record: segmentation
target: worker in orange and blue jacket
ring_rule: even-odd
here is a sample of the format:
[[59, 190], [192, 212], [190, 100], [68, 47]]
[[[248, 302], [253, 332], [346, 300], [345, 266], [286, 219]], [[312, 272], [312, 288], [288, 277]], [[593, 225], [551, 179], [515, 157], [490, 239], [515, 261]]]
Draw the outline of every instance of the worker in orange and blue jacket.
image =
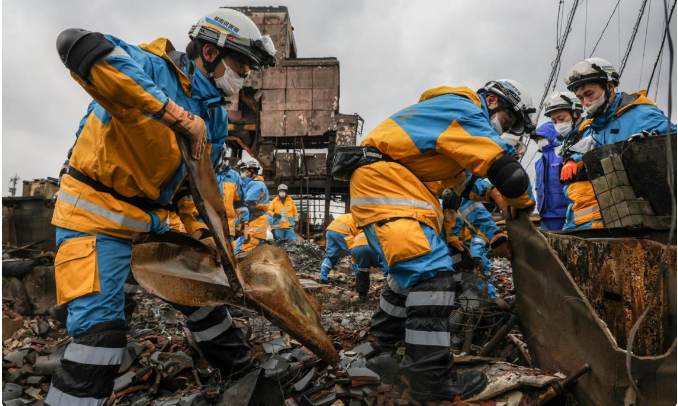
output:
[[578, 129], [581, 139], [575, 144], [569, 147], [571, 154], [563, 159], [564, 163], [561, 172], [561, 181], [567, 183], [565, 193], [573, 203], [572, 209], [568, 210], [565, 229], [602, 228], [603, 223], [593, 187], [587, 176], [583, 162], [583, 154], [595, 148], [626, 140], [633, 135], [644, 132], [662, 134], [675, 133], [676, 127], [657, 106], [654, 102], [647, 98], [644, 90], [631, 94], [616, 91], [620, 77], [613, 65], [605, 59], [593, 57], [577, 62], [567, 69], [564, 75], [565, 83], [581, 102], [588, 114], [587, 119]]
[[[244, 234], [237, 239], [235, 243], [235, 254], [242, 254], [249, 251], [262, 244], [267, 238], [267, 233], [269, 225], [268, 213], [270, 200], [268, 190], [265, 185], [263, 176], [259, 175], [260, 166], [254, 159], [239, 165], [244, 190], [244, 200], [248, 211], [249, 219], [249, 236]], [[243, 227], [247, 227], [243, 220]]]
[[454, 301], [453, 265], [443, 233], [443, 213], [437, 196], [428, 189], [425, 183], [438, 182], [445, 188], [455, 188], [467, 178], [464, 169], [481, 178], [487, 177], [503, 197], [507, 204], [516, 208], [530, 208], [535, 205], [527, 172], [513, 156], [514, 149], [502, 141], [500, 134], [510, 131], [519, 135], [534, 130], [533, 118], [534, 110], [529, 95], [519, 83], [511, 80], [491, 81], [477, 92], [465, 87], [441, 87], [426, 91], [417, 103], [394, 114], [369, 133], [361, 145], [374, 148], [385, 156], [382, 160], [360, 167], [354, 171], [350, 179], [351, 211], [358, 227], [363, 229], [370, 245], [376, 252], [381, 265], [389, 273], [388, 282], [382, 291], [379, 308], [371, 320], [370, 333], [379, 340], [379, 349], [388, 350], [404, 339], [406, 352], [400, 368], [410, 383], [410, 393], [420, 400], [450, 399], [459, 396], [465, 398], [483, 389], [487, 382], [486, 375], [477, 371], [457, 373], [452, 371], [453, 358], [450, 352], [450, 334], [446, 326]]
[[286, 239], [296, 241], [296, 237], [295, 230], [299, 217], [296, 205], [292, 198], [287, 193], [289, 188], [284, 184], [278, 185], [278, 195], [270, 202], [268, 214], [271, 220], [271, 226], [273, 235], [275, 240]]
[[[198, 159], [206, 153], [215, 167], [227, 136], [227, 115], [222, 99], [237, 93], [250, 69], [273, 64], [275, 51], [269, 38], [261, 36], [255, 24], [245, 15], [234, 10], [219, 9], [202, 18], [191, 30], [187, 53], [176, 52], [169, 40], [159, 39], [151, 43], [134, 46], [112, 36], [80, 29], [67, 29], [57, 37], [57, 51], [71, 75], [94, 99], [81, 123], [67, 173], [63, 174], [52, 221], [56, 227], [58, 250], [55, 261], [58, 304], [68, 303], [67, 329], [73, 340], [66, 348], [60, 366], [55, 370], [45, 405], [106, 405], [125, 352], [126, 344], [123, 285], [130, 271], [132, 233], [144, 232], [162, 233], [169, 229], [167, 206], [174, 204], [188, 233], [207, 242], [211, 237], [207, 226], [200, 222], [186, 184], [186, 171], [176, 137], [187, 137], [192, 154], [184, 159]], [[222, 376], [240, 376], [255, 367], [248, 343], [223, 306], [183, 309], [188, 327], [212, 366], [221, 370]]]
[[231, 241], [234, 241], [236, 233], [236, 221], [243, 225], [243, 232], [246, 240], [249, 236], [249, 212], [246, 207], [244, 197], [245, 195], [243, 182], [240, 174], [231, 168], [230, 162], [224, 154], [226, 151], [225, 147], [219, 166], [216, 173], [217, 181], [223, 200], [229, 225], [229, 233]]

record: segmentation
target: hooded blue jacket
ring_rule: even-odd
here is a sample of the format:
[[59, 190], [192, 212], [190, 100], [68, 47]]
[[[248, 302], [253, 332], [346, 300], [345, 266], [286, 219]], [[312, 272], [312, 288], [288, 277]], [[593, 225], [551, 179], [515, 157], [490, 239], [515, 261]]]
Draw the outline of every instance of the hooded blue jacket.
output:
[[542, 157], [535, 164], [535, 185], [537, 204], [537, 208], [542, 218], [564, 218], [567, 210], [568, 201], [564, 194], [563, 188], [560, 182], [560, 166], [562, 162], [562, 158], [557, 156], [554, 149], [560, 144], [556, 137], [560, 134], [555, 129], [554, 124], [550, 121], [541, 125], [537, 130], [537, 134], [548, 139], [551, 143], [542, 148]]

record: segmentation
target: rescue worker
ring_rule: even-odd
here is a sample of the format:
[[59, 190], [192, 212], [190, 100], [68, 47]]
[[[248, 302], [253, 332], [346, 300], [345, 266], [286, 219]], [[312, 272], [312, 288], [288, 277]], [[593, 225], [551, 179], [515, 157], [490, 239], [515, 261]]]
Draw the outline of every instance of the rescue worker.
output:
[[[355, 221], [349, 212], [338, 217], [331, 222], [326, 229], [326, 257], [321, 265], [320, 276], [320, 283], [328, 283], [328, 277], [335, 264], [342, 256], [349, 255], [353, 246], [355, 237], [361, 231], [356, 228]], [[354, 274], [357, 275], [358, 269], [357, 265], [353, 262]]]
[[[587, 112], [587, 131], [578, 143], [569, 148], [574, 154], [565, 159], [561, 172], [561, 181], [571, 182], [567, 189], [568, 198], [574, 202], [572, 209], [572, 221], [575, 227], [570, 227], [569, 217], [565, 228], [599, 228], [603, 226], [599, 208], [591, 183], [587, 178], [582, 159], [583, 154], [593, 149], [604, 145], [626, 140], [632, 135], [643, 132], [667, 134], [667, 118], [654, 102], [647, 98], [645, 90], [630, 94], [615, 91], [619, 84], [619, 75], [611, 63], [604, 59], [595, 57], [585, 59], [574, 64], [565, 71], [564, 80], [568, 90], [572, 91], [581, 102]], [[676, 126], [671, 124], [670, 133], [676, 132]]]
[[[94, 99], [81, 123], [67, 173], [63, 175], [52, 221], [56, 228], [58, 249], [55, 264], [58, 303], [69, 303], [67, 329], [73, 338], [52, 378], [50, 389], [45, 400], [46, 405], [104, 405], [111, 394], [115, 377], [123, 359], [126, 344], [123, 285], [130, 271], [131, 235], [138, 232], [164, 233], [169, 227], [167, 205], [174, 202], [187, 232], [205, 242], [212, 238], [206, 225], [197, 220], [197, 212], [186, 187], [186, 171], [175, 137], [186, 137], [190, 145], [192, 160], [207, 154], [215, 167], [227, 136], [227, 113], [223, 106], [223, 97], [236, 94], [249, 70], [274, 63], [275, 50], [270, 39], [262, 36], [253, 22], [243, 14], [230, 9], [219, 9], [202, 18], [189, 32], [188, 54], [176, 52], [168, 40], [161, 38], [151, 43], [134, 46], [112, 36], [80, 29], [66, 29], [57, 38], [57, 51], [71, 75]], [[224, 307], [184, 308], [188, 326], [210, 364], [221, 371], [222, 376], [240, 376], [256, 366], [248, 344]]]
[[555, 230], [559, 231], [563, 228], [568, 205], [568, 201], [564, 194], [563, 187], [560, 181], [560, 167], [563, 159], [556, 154], [556, 148], [562, 144], [557, 140], [560, 135], [555, 128], [554, 123], [550, 121], [543, 124], [537, 128], [535, 139], [538, 148], [543, 156], [535, 162], [535, 185], [537, 204], [537, 209], [541, 218], [541, 230]]
[[217, 180], [223, 199], [229, 225], [229, 233], [231, 241], [235, 240], [236, 232], [236, 219], [243, 225], [243, 232], [245, 240], [249, 238], [249, 212], [245, 206], [243, 181], [239, 173], [232, 169], [228, 158], [225, 154], [227, 148], [224, 148], [219, 166], [216, 174]]
[[264, 182], [264, 178], [258, 174], [260, 167], [256, 160], [250, 160], [241, 166], [241, 176], [244, 186], [245, 202], [249, 215], [249, 236], [244, 234], [237, 239], [235, 251], [236, 254], [242, 254], [251, 250], [257, 246], [262, 244], [267, 238], [268, 224], [269, 194]]
[[[565, 221], [561, 229], [568, 230], [579, 228], [589, 228], [602, 226], [599, 210], [591, 209], [592, 205], [597, 207], [597, 202], [586, 198], [582, 199], [583, 195], [577, 192], [581, 185], [577, 185], [572, 191], [576, 192], [571, 196], [568, 192], [570, 184], [585, 181], [585, 170], [577, 176], [565, 181], [561, 177], [562, 162], [566, 162], [571, 159], [581, 159], [581, 154], [578, 154], [570, 149], [579, 142], [588, 130], [589, 121], [585, 121], [583, 117], [583, 105], [573, 92], [560, 92], [556, 91], [547, 97], [544, 105], [546, 117], [550, 118], [556, 131], [562, 139], [562, 145], [554, 149], [555, 155], [560, 158], [561, 162], [558, 172], [559, 183], [564, 184], [563, 193], [567, 203], [567, 208], [565, 212]], [[576, 225], [574, 221], [574, 206], [580, 211], [591, 210], [586, 222]], [[545, 196], [548, 188], [537, 186], [538, 195], [542, 189]], [[543, 183], [547, 184], [547, 177], [543, 177]], [[571, 200], [574, 196], [578, 201]], [[538, 204], [538, 210], [542, 210]], [[548, 175], [553, 176], [549, 171]], [[538, 202], [543, 199], [538, 198]]]
[[453, 307], [455, 286], [452, 261], [443, 234], [443, 213], [437, 196], [430, 192], [423, 182], [440, 182], [444, 188], [454, 188], [466, 179], [465, 169], [482, 178], [487, 177], [502, 195], [507, 204], [516, 208], [529, 208], [534, 206], [529, 179], [526, 172], [513, 156], [515, 150], [501, 140], [500, 135], [508, 131], [520, 135], [534, 130], [532, 101], [522, 85], [512, 80], [496, 80], [488, 83], [476, 93], [467, 87], [441, 87], [425, 91], [418, 103], [399, 111], [377, 126], [362, 142], [361, 146], [374, 148], [383, 155], [381, 160], [355, 169], [350, 179], [351, 211], [359, 228], [363, 229], [370, 245], [376, 252], [382, 266], [389, 274], [388, 282], [383, 289], [379, 307], [371, 321], [370, 332], [378, 341], [383, 352], [393, 348], [404, 338], [406, 351], [400, 368], [409, 381], [411, 394], [419, 400], [466, 398], [482, 390], [487, 380], [482, 371], [452, 372], [453, 357], [450, 352], [450, 334], [446, 325]]
[[275, 240], [284, 239], [296, 240], [295, 228], [299, 218], [296, 205], [291, 197], [287, 196], [288, 187], [284, 184], [278, 185], [278, 195], [271, 201], [268, 214], [271, 218], [272, 232]]

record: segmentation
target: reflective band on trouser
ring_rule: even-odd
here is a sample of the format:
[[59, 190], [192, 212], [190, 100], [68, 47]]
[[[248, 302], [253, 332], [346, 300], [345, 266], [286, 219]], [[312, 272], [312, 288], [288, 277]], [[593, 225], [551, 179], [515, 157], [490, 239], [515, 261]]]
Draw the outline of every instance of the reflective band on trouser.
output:
[[50, 385], [49, 391], [43, 405], [50, 406], [98, 406], [107, 404], [108, 397], [97, 399], [89, 397], [76, 397], [63, 392], [52, 385]]
[[440, 211], [440, 207], [435, 207], [429, 202], [406, 198], [378, 197], [357, 197], [351, 199], [351, 207], [355, 206], [366, 205], [393, 206], [403, 206], [424, 209], [429, 209], [435, 212], [441, 224], [443, 223], [443, 217]]
[[450, 332], [422, 331], [406, 329], [406, 336], [405, 340], [407, 344], [417, 345], [438, 346], [450, 347]]
[[385, 345], [395, 345], [400, 341], [405, 340], [405, 326], [406, 314], [405, 303], [409, 289], [403, 289], [390, 275], [387, 278], [387, 282], [382, 290], [379, 307], [373, 316], [370, 323], [370, 334], [374, 337], [378, 339], [380, 344]]
[[418, 291], [409, 293], [406, 303], [406, 307], [415, 306], [452, 306], [454, 302], [455, 292], [453, 291], [431, 291], [429, 292]]
[[268, 230], [268, 228], [250, 228], [249, 231], [252, 232], [267, 232]]
[[406, 354], [401, 363], [401, 368], [408, 379], [423, 383], [440, 381], [451, 373], [453, 361], [450, 351], [450, 343], [449, 320], [453, 307], [456, 283], [454, 279], [455, 273], [444, 271], [438, 273], [433, 277], [420, 282], [411, 288], [410, 293], [406, 300], [407, 315], [405, 337]]
[[81, 198], [79, 198], [69, 194], [62, 190], [59, 191], [58, 199], [73, 206], [89, 212], [126, 227], [146, 232], [150, 231], [150, 218], [148, 223], [128, 217], [118, 213], [109, 210]]
[[188, 318], [191, 322], [192, 321], [196, 322], [201, 320], [208, 316], [216, 307], [217, 306], [210, 306], [206, 307], [201, 307], [192, 313], [191, 314]]
[[387, 302], [383, 295], [380, 299], [379, 308], [391, 316], [401, 318], [406, 318], [406, 308], [393, 305]]
[[462, 259], [462, 255], [459, 253], [452, 256], [453, 265], [459, 263]]
[[227, 331], [232, 325], [232, 320], [229, 314], [221, 323], [213, 326], [205, 330], [201, 331], [193, 331], [192, 333], [194, 337], [197, 342], [209, 341], [215, 338], [221, 334]]
[[472, 242], [480, 244], [485, 244], [486, 242], [483, 238], [476, 236], [472, 238]]
[[371, 269], [369, 268], [358, 268], [359, 273], [360, 272], [369, 273]]
[[575, 221], [586, 215], [588, 215], [599, 211], [599, 206], [592, 206], [590, 208], [576, 212], [574, 212], [574, 217]]
[[117, 365], [121, 364], [124, 356], [125, 350], [121, 348], [110, 348], [89, 346], [77, 343], [72, 343], [66, 348], [63, 359], [83, 364], [96, 365]]

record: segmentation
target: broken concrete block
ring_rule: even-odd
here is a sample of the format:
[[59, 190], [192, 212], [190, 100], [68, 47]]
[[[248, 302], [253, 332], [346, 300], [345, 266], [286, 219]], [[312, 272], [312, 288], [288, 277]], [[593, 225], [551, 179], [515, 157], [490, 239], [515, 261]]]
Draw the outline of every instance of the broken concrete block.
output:
[[352, 387], [360, 386], [372, 383], [375, 384], [380, 382], [380, 375], [368, 368], [364, 368], [352, 367], [347, 370], [347, 373], [351, 382]]
[[30, 386], [36, 386], [36, 387], [43, 383], [45, 381], [45, 377], [43, 376], [32, 376], [28, 378], [26, 383]]
[[24, 364], [24, 359], [26, 355], [26, 352], [22, 351], [14, 351], [2, 357], [5, 361], [15, 363], [16, 367], [21, 368]]
[[616, 204], [615, 207], [620, 218], [623, 219], [629, 216], [630, 214], [629, 209], [625, 201]]
[[131, 385], [136, 374], [134, 371], [129, 371], [115, 379], [113, 391], [118, 392], [126, 388]]
[[602, 193], [609, 190], [609, 187], [605, 178], [606, 177], [602, 176], [598, 178], [591, 180], [591, 182], [596, 192], [596, 194]]
[[607, 174], [605, 175], [608, 185], [610, 189], [611, 190], [619, 186], [619, 182], [616, 173], [612, 172], [614, 173]]
[[621, 156], [617, 155], [611, 155], [609, 158], [612, 162], [616, 171], [625, 171], [625, 169]]
[[292, 355], [300, 362], [305, 362], [313, 358], [314, 356], [309, 352], [301, 347], [297, 348], [292, 351]]
[[612, 198], [612, 199], [615, 203], [619, 203], [624, 201], [624, 196], [621, 188], [620, 187], [616, 187], [610, 190]]
[[13, 315], [11, 316], [3, 313], [2, 318], [2, 340], [3, 342], [8, 339], [11, 338], [15, 331], [23, 327], [23, 318], [17, 315]]
[[646, 200], [637, 200], [637, 204], [641, 215], [651, 216], [655, 215], [653, 210], [650, 202]]
[[260, 404], [260, 393], [256, 389], [262, 372], [261, 368], [249, 373], [239, 380], [222, 394], [216, 406], [255, 406]]
[[35, 266], [29, 273], [24, 276], [23, 281], [27, 296], [32, 308], [33, 314], [47, 314], [52, 307], [56, 305], [56, 292], [55, 271], [53, 266]]
[[20, 385], [13, 383], [6, 383], [2, 393], [2, 400], [4, 404], [4, 402], [19, 398], [22, 395], [23, 391], [22, 387]]
[[278, 354], [280, 351], [290, 349], [291, 347], [285, 343], [285, 341], [281, 338], [283, 337], [279, 337], [274, 340], [263, 344], [262, 346], [265, 352], [271, 354]]
[[614, 172], [615, 170], [614, 164], [611, 158], [609, 157], [601, 159], [601, 165], [605, 174], [609, 174]]
[[599, 206], [603, 209], [607, 208], [613, 205], [614, 203], [612, 200], [611, 191], [607, 191], [599, 194], [596, 194], [596, 197], [599, 203]]
[[2, 277], [2, 292], [3, 298], [11, 299], [9, 306], [11, 310], [19, 314], [28, 316], [32, 315], [32, 309], [24, 285], [21, 280], [15, 277]]
[[617, 178], [620, 186], [630, 186], [630, 183], [627, 175], [625, 171], [616, 171]]

